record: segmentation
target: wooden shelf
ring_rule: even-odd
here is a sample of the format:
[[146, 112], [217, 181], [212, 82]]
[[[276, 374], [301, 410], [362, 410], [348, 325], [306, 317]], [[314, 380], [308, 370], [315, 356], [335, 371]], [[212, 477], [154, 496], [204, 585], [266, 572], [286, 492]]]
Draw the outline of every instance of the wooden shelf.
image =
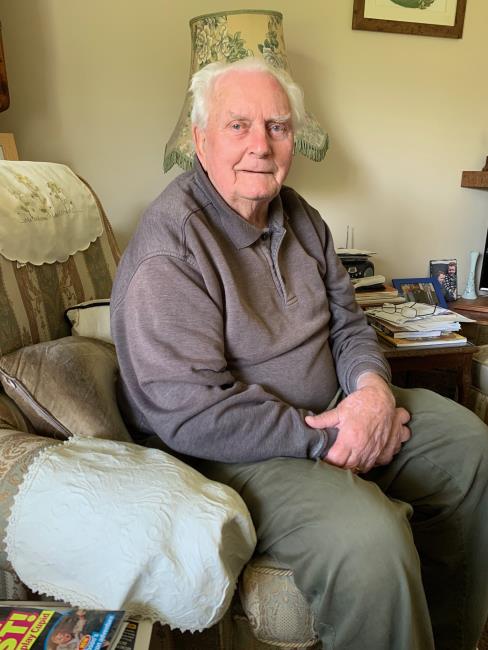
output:
[[461, 185], [462, 187], [471, 188], [488, 189], [488, 171], [463, 171]]

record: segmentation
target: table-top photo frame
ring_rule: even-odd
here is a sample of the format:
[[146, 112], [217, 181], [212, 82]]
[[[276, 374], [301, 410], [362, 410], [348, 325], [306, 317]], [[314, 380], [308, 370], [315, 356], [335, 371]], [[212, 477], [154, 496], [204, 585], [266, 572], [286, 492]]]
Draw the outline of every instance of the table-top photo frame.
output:
[[392, 279], [392, 284], [407, 301], [428, 304], [448, 308], [439, 281], [434, 277], [426, 277], [424, 278], [408, 278]]

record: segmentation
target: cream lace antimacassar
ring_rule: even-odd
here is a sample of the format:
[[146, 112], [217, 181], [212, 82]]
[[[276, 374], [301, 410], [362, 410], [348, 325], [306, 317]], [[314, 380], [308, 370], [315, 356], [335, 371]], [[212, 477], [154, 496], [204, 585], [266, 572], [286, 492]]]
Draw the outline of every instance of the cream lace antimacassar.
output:
[[7, 556], [19, 578], [32, 590], [86, 608], [123, 609], [133, 615], [140, 615], [183, 630], [197, 631], [210, 626], [219, 620], [230, 605], [238, 575], [253, 553], [256, 541], [255, 531], [248, 511], [240, 496], [231, 488], [209, 480], [192, 468], [160, 450], [144, 448], [134, 444], [84, 437], [77, 437], [45, 449], [30, 465], [13, 503], [7, 527], [5, 542]]
[[0, 254], [12, 261], [40, 265], [44, 263], [63, 262], [76, 252], [86, 250], [103, 232], [102, 218], [93, 194], [88, 188], [67, 166], [53, 163], [22, 161], [8, 161], [0, 160]]

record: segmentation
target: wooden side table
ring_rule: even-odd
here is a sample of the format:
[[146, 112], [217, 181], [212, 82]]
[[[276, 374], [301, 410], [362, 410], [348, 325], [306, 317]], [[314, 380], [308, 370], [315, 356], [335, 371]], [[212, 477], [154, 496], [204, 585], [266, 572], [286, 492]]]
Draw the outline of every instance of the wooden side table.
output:
[[479, 297], [473, 300], [468, 300], [461, 298], [453, 302], [448, 303], [449, 308], [458, 313], [474, 320], [474, 323], [466, 323], [462, 324], [462, 332], [469, 340], [477, 345], [488, 344], [488, 297], [483, 297]]
[[475, 320], [481, 324], [488, 324], [488, 297], [478, 297], [477, 299], [471, 300], [460, 298], [453, 302], [448, 303], [448, 308], [467, 317]]
[[401, 349], [392, 346], [383, 340], [379, 340], [380, 344], [392, 370], [393, 384], [403, 387], [415, 387], [415, 373], [436, 370], [450, 370], [456, 372], [457, 401], [466, 406], [471, 382], [472, 355], [480, 348], [470, 343], [458, 346], [446, 347], [437, 346]]

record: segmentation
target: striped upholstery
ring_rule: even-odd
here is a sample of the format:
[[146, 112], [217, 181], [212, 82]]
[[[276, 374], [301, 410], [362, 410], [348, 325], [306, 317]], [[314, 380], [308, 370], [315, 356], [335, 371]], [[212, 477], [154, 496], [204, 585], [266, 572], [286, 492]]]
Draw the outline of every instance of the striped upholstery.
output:
[[104, 223], [105, 233], [85, 250], [77, 253], [64, 262], [35, 266], [29, 263], [22, 265], [11, 261], [0, 255], [0, 356], [24, 346], [69, 335], [70, 331], [68, 323], [63, 317], [65, 308], [84, 301], [99, 298], [109, 298], [113, 280], [120, 253], [108, 220], [99, 201], [95, 195]]

